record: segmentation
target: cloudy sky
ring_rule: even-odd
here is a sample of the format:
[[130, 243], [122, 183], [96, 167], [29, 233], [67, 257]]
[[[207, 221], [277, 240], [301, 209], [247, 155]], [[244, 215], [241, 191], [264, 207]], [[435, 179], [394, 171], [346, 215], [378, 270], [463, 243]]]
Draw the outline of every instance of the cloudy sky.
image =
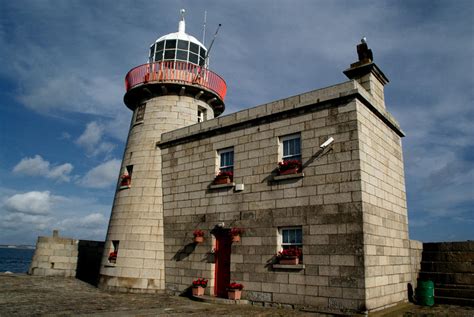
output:
[[162, 35], [176, 31], [180, 8], [186, 8], [187, 32], [201, 39], [204, 10], [207, 10], [208, 40], [219, 22], [223, 24], [211, 55], [211, 68], [227, 81], [226, 114], [274, 100], [339, 83], [347, 80], [341, 72], [357, 59], [355, 46], [365, 35], [373, 51], [375, 61], [391, 81], [385, 89], [387, 108], [397, 119], [408, 136], [403, 140], [411, 238], [427, 241], [461, 240], [474, 239], [474, 103], [474, 1], [407, 1], [324, 1], [239, 1], [49, 0], [0, 0], [0, 174], [0, 244], [34, 244], [37, 235], [50, 235], [52, 228], [59, 228], [63, 235], [86, 239], [104, 240], [131, 113], [122, 103], [124, 91], [123, 78], [130, 69], [146, 62], [149, 44]]

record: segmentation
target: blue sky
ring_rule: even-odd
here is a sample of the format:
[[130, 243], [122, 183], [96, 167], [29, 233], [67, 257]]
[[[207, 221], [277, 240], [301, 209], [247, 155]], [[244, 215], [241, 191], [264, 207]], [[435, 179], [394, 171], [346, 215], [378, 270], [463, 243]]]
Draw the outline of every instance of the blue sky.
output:
[[226, 114], [289, 96], [347, 81], [342, 71], [357, 59], [355, 45], [366, 35], [377, 64], [391, 81], [385, 88], [387, 109], [397, 118], [407, 136], [403, 140], [411, 238], [426, 241], [450, 241], [474, 239], [474, 113], [473, 109], [474, 33], [474, 1], [357, 1], [357, 5], [352, 1], [162, 1], [23, 0], [17, 1], [0, 0], [0, 174], [0, 244], [33, 244], [38, 235], [50, 235], [52, 228], [59, 228], [62, 235], [86, 239], [104, 240], [131, 113], [123, 104], [124, 76], [132, 68], [146, 62], [149, 45], [160, 36], [177, 30], [179, 9], [186, 8], [186, 31], [201, 40], [203, 13], [207, 10], [208, 40], [219, 23], [223, 24], [211, 53], [211, 68], [227, 81]]

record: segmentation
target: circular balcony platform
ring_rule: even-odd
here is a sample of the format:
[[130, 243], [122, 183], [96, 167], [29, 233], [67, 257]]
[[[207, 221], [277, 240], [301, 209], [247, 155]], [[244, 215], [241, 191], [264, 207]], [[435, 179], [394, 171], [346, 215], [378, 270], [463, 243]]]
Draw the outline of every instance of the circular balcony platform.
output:
[[124, 97], [124, 101], [128, 108], [133, 110], [144, 100], [157, 96], [173, 94], [174, 95], [185, 95], [202, 100], [209, 104], [214, 110], [216, 117], [224, 111], [224, 100], [227, 90], [227, 86], [225, 82], [220, 76], [205, 68], [186, 62], [166, 62], [161, 62], [151, 63], [138, 66], [129, 71], [125, 78], [125, 83], [126, 93]]

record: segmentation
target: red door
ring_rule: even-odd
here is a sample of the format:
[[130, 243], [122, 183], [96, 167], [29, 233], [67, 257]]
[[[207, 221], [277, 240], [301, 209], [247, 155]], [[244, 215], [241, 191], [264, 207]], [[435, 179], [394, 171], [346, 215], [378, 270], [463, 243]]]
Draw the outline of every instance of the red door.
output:
[[215, 234], [216, 239], [215, 256], [215, 285], [214, 294], [218, 297], [227, 298], [227, 291], [226, 289], [230, 282], [230, 273], [231, 251], [231, 237], [227, 231], [223, 231]]

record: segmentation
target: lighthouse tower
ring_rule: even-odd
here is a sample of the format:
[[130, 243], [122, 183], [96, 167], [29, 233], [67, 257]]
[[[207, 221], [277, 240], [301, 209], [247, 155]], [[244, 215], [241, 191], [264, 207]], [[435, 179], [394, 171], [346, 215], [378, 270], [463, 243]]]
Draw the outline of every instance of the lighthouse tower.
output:
[[101, 264], [99, 286], [103, 288], [129, 292], [164, 292], [165, 286], [163, 219], [163, 183], [161, 170], [162, 164], [161, 152], [157, 145], [163, 133], [201, 122], [219, 116], [224, 110], [224, 100], [226, 92], [226, 82], [207, 68], [208, 49], [194, 37], [185, 32], [184, 10], [181, 10], [178, 32], [167, 34], [156, 40], [150, 47], [149, 62], [134, 68], [126, 74], [124, 103], [133, 113], [107, 233], [105, 249]]

